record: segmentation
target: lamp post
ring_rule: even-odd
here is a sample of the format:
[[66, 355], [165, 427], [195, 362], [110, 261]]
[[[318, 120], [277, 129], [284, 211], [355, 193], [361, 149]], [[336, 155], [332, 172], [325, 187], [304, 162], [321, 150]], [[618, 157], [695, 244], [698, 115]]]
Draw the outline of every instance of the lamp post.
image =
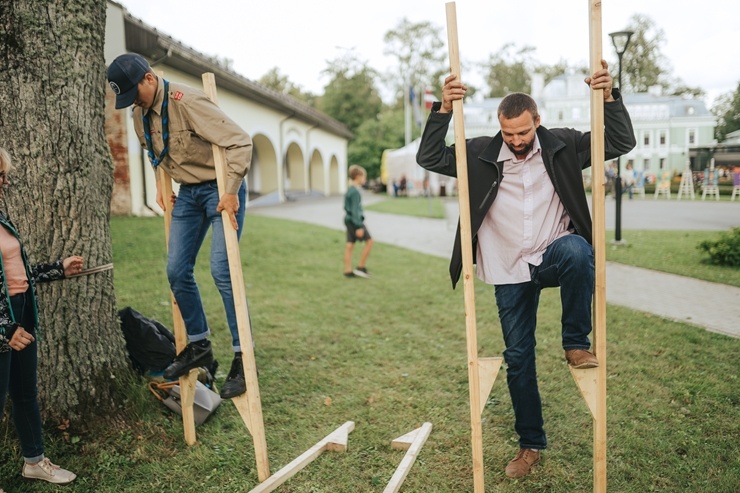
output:
[[[630, 42], [631, 37], [634, 33], [631, 31], [621, 31], [608, 34], [611, 38], [618, 57], [618, 85], [621, 93], [622, 89], [622, 58]], [[614, 243], [619, 244], [625, 243], [621, 237], [621, 209], [622, 193], [621, 170], [621, 156], [617, 157], [617, 173], [615, 187], [616, 215], [615, 222], [615, 236]]]

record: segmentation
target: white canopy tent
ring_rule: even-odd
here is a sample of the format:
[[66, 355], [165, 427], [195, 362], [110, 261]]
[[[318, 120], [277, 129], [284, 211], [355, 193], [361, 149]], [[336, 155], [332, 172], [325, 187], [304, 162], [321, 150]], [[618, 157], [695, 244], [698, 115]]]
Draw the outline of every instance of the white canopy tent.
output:
[[424, 180], [428, 177], [428, 187], [431, 194], [436, 196], [445, 195], [450, 195], [454, 186], [455, 179], [426, 171], [416, 163], [416, 155], [421, 139], [416, 139], [404, 147], [397, 149], [391, 149], [384, 151], [381, 164], [381, 181], [385, 184], [390, 195], [394, 194], [394, 183], [398, 184], [405, 175], [407, 182], [407, 196], [424, 196]]

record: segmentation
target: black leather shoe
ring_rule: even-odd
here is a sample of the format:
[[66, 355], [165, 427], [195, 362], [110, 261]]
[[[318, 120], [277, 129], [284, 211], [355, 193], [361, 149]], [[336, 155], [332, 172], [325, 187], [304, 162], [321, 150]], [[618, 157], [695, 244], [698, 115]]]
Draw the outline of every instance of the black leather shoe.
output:
[[246, 385], [242, 359], [239, 355], [233, 359], [230, 371], [222, 388], [221, 387], [220, 395], [222, 399], [230, 399], [246, 393]]
[[190, 342], [183, 351], [175, 357], [174, 361], [163, 371], [163, 377], [168, 380], [174, 380], [186, 374], [191, 370], [202, 366], [209, 367], [213, 362], [213, 356], [210, 341], [206, 341], [207, 343], [205, 347]]

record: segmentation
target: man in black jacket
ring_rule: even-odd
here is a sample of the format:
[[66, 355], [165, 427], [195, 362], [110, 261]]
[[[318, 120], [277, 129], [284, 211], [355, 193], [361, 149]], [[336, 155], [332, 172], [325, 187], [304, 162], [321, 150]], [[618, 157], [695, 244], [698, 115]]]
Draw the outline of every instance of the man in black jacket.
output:
[[[518, 478], [525, 476], [540, 459], [540, 451], [547, 447], [535, 366], [535, 332], [539, 293], [544, 287], [560, 287], [562, 308], [562, 344], [567, 362], [574, 368], [598, 367], [598, 360], [590, 350], [591, 308], [594, 284], [594, 268], [590, 214], [583, 184], [582, 170], [590, 166], [590, 133], [565, 128], [547, 129], [541, 126], [536, 102], [527, 94], [513, 93], [503, 98], [498, 109], [501, 131], [494, 136], [469, 139], [466, 143], [473, 252], [477, 277], [493, 285], [506, 349], [507, 380], [515, 414], [515, 429], [519, 436], [520, 450], [506, 468], [507, 477]], [[435, 103], [425, 128], [416, 161], [427, 170], [456, 177], [455, 147], [446, 145], [445, 139], [452, 113], [452, 101], [463, 99], [467, 87], [452, 74], [445, 80], [442, 103]], [[612, 159], [628, 152], [635, 146], [634, 130], [618, 90], [614, 89], [606, 62], [602, 60], [602, 69], [585, 80], [592, 90], [603, 90], [605, 126], [605, 159]], [[450, 267], [453, 289], [459, 278], [462, 268], [460, 231], [458, 226]]]

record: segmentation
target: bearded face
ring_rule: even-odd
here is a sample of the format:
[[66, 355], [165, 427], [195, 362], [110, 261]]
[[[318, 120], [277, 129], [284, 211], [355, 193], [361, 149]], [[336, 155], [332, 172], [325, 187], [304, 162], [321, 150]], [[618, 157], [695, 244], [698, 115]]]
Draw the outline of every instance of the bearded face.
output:
[[536, 130], [539, 126], [540, 122], [540, 117], [533, 118], [532, 114], [528, 111], [524, 111], [521, 115], [513, 118], [506, 118], [502, 116], [499, 118], [502, 136], [506, 145], [518, 159], [524, 159], [533, 148], [536, 135]]

